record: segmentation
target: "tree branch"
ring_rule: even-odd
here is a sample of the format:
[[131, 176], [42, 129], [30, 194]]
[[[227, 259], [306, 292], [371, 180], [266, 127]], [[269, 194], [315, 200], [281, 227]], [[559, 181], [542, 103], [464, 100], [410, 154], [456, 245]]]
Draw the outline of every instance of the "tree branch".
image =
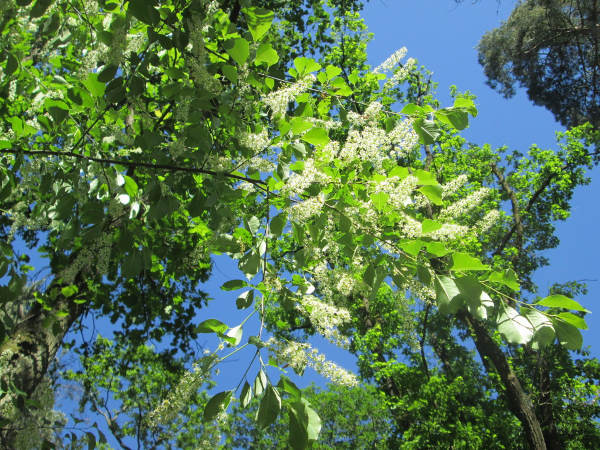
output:
[[18, 154], [33, 155], [55, 156], [64, 157], [71, 157], [83, 160], [96, 162], [104, 164], [121, 165], [128, 167], [143, 167], [151, 169], [158, 169], [173, 172], [183, 172], [197, 174], [204, 174], [214, 176], [234, 179], [251, 183], [262, 189], [268, 184], [263, 181], [250, 178], [225, 172], [218, 172], [210, 170], [193, 167], [187, 167], [164, 164], [158, 164], [135, 161], [120, 160], [107, 158], [91, 157], [68, 151], [33, 150], [0, 149], [0, 154], [7, 154], [20, 155]]
[[[501, 171], [495, 163], [490, 164], [492, 171], [497, 178], [500, 184], [510, 199], [512, 207], [514, 225], [509, 236], [509, 239], [516, 230], [517, 236], [517, 241], [518, 253], [514, 258], [518, 258], [522, 250], [524, 237], [524, 229], [516, 195]], [[501, 247], [503, 249], [507, 241], [506, 236]], [[498, 250], [494, 253], [498, 255]]]

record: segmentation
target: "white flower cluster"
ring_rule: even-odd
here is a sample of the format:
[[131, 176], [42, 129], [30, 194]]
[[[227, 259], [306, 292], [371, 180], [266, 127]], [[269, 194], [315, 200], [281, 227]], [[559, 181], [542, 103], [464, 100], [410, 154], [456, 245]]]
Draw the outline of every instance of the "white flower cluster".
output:
[[301, 373], [308, 366], [312, 368], [320, 374], [338, 385], [353, 387], [358, 385], [358, 379], [354, 374], [344, 369], [331, 361], [326, 360], [325, 356], [321, 354], [307, 343], [299, 343], [294, 341], [282, 342], [272, 337], [266, 343], [267, 348], [271, 351], [280, 365], [289, 364], [296, 372]]
[[411, 175], [402, 180], [396, 176], [390, 177], [375, 185], [374, 191], [377, 193], [382, 192], [388, 195], [388, 202], [396, 208], [400, 210], [411, 204], [412, 204], [412, 194], [418, 184], [418, 179]]
[[501, 213], [495, 209], [490, 211], [478, 222], [477, 222], [473, 228], [478, 234], [482, 234], [486, 232], [493, 226], [501, 219]]
[[461, 174], [447, 183], [442, 186], [442, 198], [446, 198], [454, 194], [460, 188], [467, 183], [468, 179], [465, 174]]
[[177, 415], [189, 402], [190, 398], [206, 380], [210, 378], [210, 373], [218, 358], [215, 354], [211, 354], [202, 358], [194, 364], [192, 370], [185, 373], [180, 380], [177, 386], [171, 390], [166, 399], [155, 409], [148, 415], [148, 422], [152, 427], [156, 427], [162, 424], [167, 424], [173, 420]]
[[444, 223], [441, 228], [432, 232], [427, 235], [435, 240], [446, 241], [455, 240], [463, 237], [467, 235], [469, 231], [468, 227], [456, 224], [450, 223]]
[[309, 158], [304, 161], [304, 167], [301, 173], [292, 173], [288, 178], [285, 185], [281, 190], [282, 195], [297, 195], [301, 194], [313, 183], [320, 183], [324, 184], [330, 181], [331, 177], [320, 171], [317, 167], [313, 158]]
[[94, 240], [90, 245], [81, 249], [72, 263], [65, 269], [61, 272], [61, 278], [68, 284], [73, 283], [79, 272], [86, 271], [91, 271], [99, 275], [107, 274], [110, 259], [111, 243], [111, 235], [108, 233], [102, 233], [99, 237]]
[[302, 297], [298, 306], [299, 310], [308, 316], [312, 324], [321, 335], [334, 344], [344, 348], [348, 348], [349, 344], [348, 338], [340, 333], [338, 327], [351, 321], [350, 312], [347, 309], [323, 302], [316, 297], [311, 295], [307, 295]]
[[391, 146], [390, 157], [395, 158], [400, 158], [406, 156], [410, 150], [414, 149], [418, 144], [419, 138], [413, 127], [413, 123], [412, 119], [408, 119], [399, 122], [387, 135], [388, 141]]
[[309, 74], [296, 82], [285, 87], [269, 93], [263, 98], [263, 102], [271, 109], [271, 117], [274, 119], [285, 115], [290, 102], [294, 100], [296, 96], [304, 92], [311, 87], [315, 80], [315, 75]]
[[184, 59], [191, 76], [197, 86], [201, 86], [211, 93], [216, 94], [221, 91], [221, 85], [217, 79], [207, 71], [206, 67], [207, 61], [207, 52], [205, 47], [204, 36], [206, 24], [196, 15], [189, 21], [190, 29], [190, 41], [192, 57]]
[[473, 192], [466, 197], [457, 201], [441, 211], [439, 217], [444, 220], [447, 219], [457, 218], [467, 213], [474, 208], [480, 205], [481, 203], [491, 192], [490, 188], [483, 187]]
[[322, 193], [314, 197], [311, 197], [306, 200], [296, 203], [288, 209], [290, 220], [299, 224], [307, 222], [311, 218], [321, 213], [325, 202], [325, 197]]
[[359, 159], [365, 161], [370, 161], [376, 169], [380, 169], [383, 161], [386, 157], [386, 151], [382, 148], [387, 142], [386, 131], [375, 125], [368, 125], [361, 130], [354, 128], [350, 130], [347, 140], [340, 153], [340, 159], [349, 162]]
[[270, 143], [270, 139], [267, 131], [264, 127], [259, 133], [242, 133], [240, 137], [240, 143], [244, 146], [256, 152], [260, 152], [264, 150], [268, 147]]
[[356, 280], [348, 273], [344, 272], [338, 277], [338, 281], [336, 285], [336, 288], [341, 295], [346, 296], [350, 296], [355, 288], [356, 284]]
[[388, 89], [392, 88], [397, 85], [406, 78], [410, 71], [414, 68], [416, 64], [416, 60], [413, 58], [408, 58], [408, 60], [399, 68], [395, 70], [391, 78], [386, 81], [384, 85], [384, 89]]
[[261, 172], [271, 172], [275, 170], [275, 164], [267, 158], [259, 156], [255, 156], [247, 161], [247, 162], [241, 165], [240, 168], [252, 168]]
[[407, 47], [402, 47], [396, 51], [381, 64], [372, 71], [375, 73], [380, 73], [392, 70], [407, 54]]
[[418, 144], [418, 136], [414, 131], [410, 120], [401, 121], [388, 134], [378, 125], [377, 120], [382, 107], [378, 102], [372, 102], [363, 114], [349, 113], [348, 117], [354, 126], [349, 132], [344, 146], [340, 152], [340, 158], [346, 162], [350, 162], [358, 159], [371, 162], [377, 170], [381, 169], [383, 160], [391, 157], [395, 159], [404, 156]]

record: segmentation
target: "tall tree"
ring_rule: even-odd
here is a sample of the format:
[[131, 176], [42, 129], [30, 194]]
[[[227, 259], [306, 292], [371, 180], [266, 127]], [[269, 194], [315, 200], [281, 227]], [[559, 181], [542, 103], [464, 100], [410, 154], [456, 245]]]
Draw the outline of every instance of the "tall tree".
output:
[[[308, 365], [342, 386], [357, 386], [358, 377], [333, 364], [304, 339], [314, 332], [360, 355], [362, 376], [376, 381], [393, 412], [408, 384], [395, 357], [405, 344], [399, 337], [402, 325], [409, 334], [416, 303], [424, 306], [422, 351], [429, 341], [451, 373], [467, 357], [452, 349], [452, 329], [439, 326], [427, 334], [430, 324], [444, 322], [474, 335], [477, 350], [497, 371], [507, 407], [521, 423], [526, 442], [536, 449], [546, 447], [543, 425], [495, 330], [513, 345], [580, 347], [585, 309], [562, 293], [531, 303], [519, 294], [520, 286], [531, 291], [530, 272], [543, 261], [536, 252], [553, 244], [551, 219], [567, 210], [571, 189], [584, 181], [583, 168], [593, 162], [586, 149], [596, 136], [584, 127], [565, 135], [565, 148], [557, 154], [532, 150], [532, 157], [513, 160], [513, 174], [488, 147], [469, 147], [455, 135], [477, 112], [471, 97], [457, 94], [453, 106], [441, 108], [412, 59], [403, 63], [403, 49], [372, 71], [365, 65], [365, 30], [354, 2], [331, 2], [328, 9], [322, 1], [292, 2], [114, 1], [19, 1], [2, 3], [2, 89], [0, 153], [2, 157], [2, 268], [8, 279], [2, 297], [2, 445], [13, 448], [23, 430], [19, 426], [60, 347], [74, 349], [81, 356], [82, 371], [67, 376], [84, 384], [83, 403], [102, 416], [117, 442], [135, 436], [138, 445], [161, 445], [182, 416], [196, 420], [179, 445], [199, 435], [218, 441], [217, 426], [235, 395], [246, 407], [254, 396], [260, 399], [256, 417], [259, 428], [269, 427], [283, 410], [287, 414], [290, 446], [305, 448], [317, 439], [322, 425], [308, 397], [286, 377], [274, 378], [268, 364], [302, 373]], [[225, 292], [241, 290], [234, 303], [249, 316], [240, 324], [197, 316], [207, 300], [198, 285], [209, 276], [210, 255], [225, 253], [235, 260], [246, 279], [230, 279], [222, 286]], [[226, 386], [208, 400], [196, 392], [211, 380], [216, 365], [247, 348], [254, 356], [236, 386]], [[30, 267], [15, 249], [15, 235], [32, 251], [41, 250], [51, 263], [47, 283], [25, 296]], [[115, 324], [115, 340], [67, 341], [69, 330], [86, 331], [85, 317], [106, 317]], [[204, 355], [193, 345], [199, 333], [213, 333], [219, 342]], [[513, 216], [498, 213], [501, 200], [510, 198]], [[99, 394], [101, 389], [121, 406], [114, 412]], [[475, 389], [456, 401], [468, 403], [485, 392]], [[465, 417], [487, 427], [489, 422], [464, 408]], [[248, 319], [256, 314], [260, 323], [250, 333]], [[389, 107], [399, 101], [407, 104], [399, 114]], [[429, 374], [426, 355], [420, 353], [423, 372]], [[304, 36], [307, 27], [316, 27], [316, 37]], [[400, 430], [405, 419], [398, 414], [393, 418]], [[439, 436], [431, 442], [460, 442]]]
[[505, 23], [484, 35], [479, 44], [479, 60], [484, 69], [489, 85], [508, 97], [515, 95], [515, 84], [525, 87], [531, 101], [548, 109], [562, 125], [569, 127], [589, 122], [597, 129], [600, 125], [600, 3], [596, 0], [525, 0], [519, 2]]

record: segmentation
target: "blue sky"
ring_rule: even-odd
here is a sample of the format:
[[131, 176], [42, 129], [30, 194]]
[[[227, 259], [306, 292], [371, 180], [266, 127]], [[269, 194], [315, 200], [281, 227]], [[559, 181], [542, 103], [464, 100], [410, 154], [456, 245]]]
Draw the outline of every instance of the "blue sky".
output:
[[[524, 151], [533, 143], [545, 148], [556, 148], [554, 133], [562, 128], [545, 109], [533, 105], [520, 90], [514, 99], [505, 99], [486, 85], [483, 72], [477, 61], [476, 45], [485, 32], [497, 26], [508, 16], [516, 2], [503, 0], [499, 6], [495, 0], [482, 0], [474, 5], [468, 0], [458, 6], [451, 0], [372, 0], [362, 13], [370, 30], [376, 35], [368, 47], [369, 61], [374, 67], [399, 48], [406, 45], [409, 54], [434, 73], [434, 80], [439, 83], [438, 94], [443, 105], [451, 104], [449, 86], [456, 85], [460, 91], [469, 90], [476, 95], [479, 114], [463, 134], [468, 140], [480, 144], [489, 143], [495, 148], [506, 145], [510, 148]], [[600, 214], [594, 206], [596, 196], [600, 191], [600, 172], [596, 169], [593, 174], [597, 179], [590, 185], [579, 189], [574, 196], [572, 216], [567, 222], [558, 225], [559, 247], [546, 253], [552, 265], [540, 271], [535, 278], [540, 287], [540, 294], [545, 295], [551, 283], [572, 280], [598, 280], [596, 256], [600, 250], [600, 238], [593, 232], [600, 218]], [[232, 326], [237, 325], [248, 312], [235, 309], [236, 292], [221, 292], [220, 286], [230, 279], [243, 277], [226, 257], [216, 257], [212, 280], [204, 287], [214, 299], [208, 308], [199, 312], [200, 319], [216, 318]], [[236, 386], [252, 355], [249, 348], [221, 366], [216, 391], [231, 389]], [[353, 357], [321, 341], [314, 341], [316, 345], [335, 361], [352, 370], [356, 367]], [[586, 318], [591, 329], [584, 332], [584, 346], [590, 345], [599, 339], [600, 314], [592, 314]], [[577, 300], [594, 312], [595, 296], [599, 291], [600, 281], [589, 281], [590, 294]], [[308, 370], [300, 384], [305, 385], [314, 381], [321, 385], [326, 381]], [[257, 321], [250, 321], [246, 336], [256, 333]], [[208, 334], [200, 344], [212, 348], [215, 342]], [[255, 364], [248, 377], [254, 377], [258, 369]], [[593, 350], [593, 355], [598, 356], [598, 350]]]

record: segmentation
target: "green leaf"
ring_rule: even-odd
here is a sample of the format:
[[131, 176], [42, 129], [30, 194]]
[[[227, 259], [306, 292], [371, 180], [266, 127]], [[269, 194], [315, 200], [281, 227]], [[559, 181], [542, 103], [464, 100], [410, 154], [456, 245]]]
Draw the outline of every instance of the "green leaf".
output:
[[243, 65], [246, 61], [249, 55], [249, 42], [242, 38], [234, 38], [236, 39], [231, 39], [225, 42], [224, 46], [226, 51], [231, 57], [238, 65]]
[[330, 140], [328, 135], [327, 130], [318, 127], [314, 127], [302, 136], [301, 139], [317, 147], [323, 147], [328, 144]]
[[238, 346], [242, 339], [243, 333], [242, 325], [237, 325], [239, 326], [234, 327], [227, 331], [226, 336], [233, 338], [233, 342], [231, 342], [232, 346]]
[[290, 405], [290, 424], [289, 445], [294, 449], [303, 450], [308, 448], [310, 442], [317, 440], [321, 429], [321, 421], [318, 415], [312, 408], [306, 399], [302, 398]]
[[582, 317], [576, 315], [569, 312], [558, 313], [557, 317], [566, 322], [580, 329], [587, 329], [588, 327], [585, 321]]
[[329, 65], [325, 68], [325, 72], [328, 80], [331, 80], [342, 73], [342, 69], [338, 67], [332, 65]]
[[37, 18], [43, 16], [46, 11], [53, 1], [54, 0], [37, 0], [35, 4], [33, 6], [30, 11], [30, 17], [33, 18]]
[[260, 227], [261, 223], [259, 219], [255, 216], [253, 216], [248, 220], [247, 225], [248, 229], [252, 235], [255, 235]]
[[292, 399], [296, 400], [300, 400], [302, 393], [300, 389], [288, 378], [286, 376], [282, 375], [278, 384], [279, 389], [289, 394]]
[[415, 131], [420, 138], [422, 143], [425, 145], [430, 145], [435, 143], [437, 139], [441, 136], [443, 132], [434, 121], [422, 119], [418, 119], [413, 122], [413, 127]]
[[490, 270], [489, 266], [484, 264], [477, 258], [468, 254], [464, 253], [457, 252], [452, 255], [453, 263], [452, 267], [449, 269], [456, 271], [488, 270]]
[[78, 286], [74, 285], [69, 285], [71, 286], [66, 286], [61, 289], [61, 292], [63, 296], [68, 298], [71, 297], [79, 292]]
[[554, 294], [545, 298], [541, 300], [536, 303], [537, 305], [549, 307], [569, 309], [589, 313], [589, 311], [582, 307], [578, 302], [563, 295], [558, 294]]
[[230, 291], [240, 289], [248, 285], [247, 281], [241, 280], [230, 280], [226, 282], [221, 286], [222, 290], [226, 291]]
[[88, 450], [90, 450], [95, 449], [97, 444], [95, 435], [91, 432], [87, 431], [86, 434]]
[[269, 383], [266, 388], [263, 398], [261, 400], [257, 414], [256, 420], [259, 428], [265, 428], [273, 423], [279, 414], [281, 409], [281, 398], [278, 390]]
[[579, 350], [583, 343], [583, 339], [581, 334], [577, 327], [571, 324], [562, 320], [557, 319], [553, 319], [552, 322], [557, 335], [559, 341], [561, 345], [568, 349], [573, 350]]
[[424, 186], [428, 185], [435, 186], [439, 186], [439, 184], [433, 173], [421, 169], [417, 169], [412, 173], [417, 179], [419, 184]]
[[509, 306], [504, 306], [497, 319], [498, 331], [503, 334], [508, 342], [514, 344], [525, 344], [529, 342], [533, 336], [534, 332], [534, 328], [531, 322], [524, 316], [520, 314], [513, 308]]
[[240, 403], [242, 407], [242, 408], [246, 408], [249, 404], [252, 398], [252, 391], [250, 386], [248, 382], [246, 381], [242, 389], [240, 397]]
[[463, 109], [470, 113], [473, 117], [476, 117], [478, 112], [476, 107], [472, 99], [461, 97], [459, 97], [455, 99], [453, 107]]
[[98, 81], [105, 83], [111, 81], [114, 77], [118, 69], [118, 66], [114, 65], [107, 65], [99, 72], [98, 77]]
[[320, 70], [322, 66], [313, 59], [300, 56], [294, 59], [294, 65], [300, 77], [312, 72]]
[[83, 84], [94, 97], [101, 97], [104, 95], [106, 87], [104, 83], [98, 81], [98, 75], [95, 73], [90, 73], [85, 80], [82, 81]]
[[209, 319], [200, 323], [196, 328], [196, 332], [201, 333], [210, 333], [215, 332], [213, 333], [222, 334], [230, 328], [225, 324], [216, 319]]
[[383, 192], [376, 192], [378, 193], [371, 194], [370, 197], [374, 207], [379, 211], [383, 211], [386, 207], [389, 199], [389, 195], [387, 193]]
[[160, 21], [160, 15], [158, 11], [154, 8], [154, 0], [130, 0], [128, 12], [129, 12], [135, 17], [139, 20], [147, 24], [152, 26], [156, 26]]
[[410, 255], [417, 256], [425, 245], [429, 245], [429, 243], [426, 243], [420, 240], [407, 240], [399, 243], [399, 247], [404, 251]]
[[257, 397], [261, 395], [264, 391], [268, 383], [267, 377], [262, 368], [261, 368], [258, 373], [255, 379], [253, 388], [254, 394]]
[[435, 117], [442, 122], [458, 130], [464, 130], [468, 125], [468, 115], [466, 111], [461, 109], [450, 108], [447, 108], [439, 110], [435, 113]]
[[442, 224], [436, 221], [429, 219], [425, 219], [422, 223], [422, 233], [425, 233], [424, 234], [439, 230], [442, 226]]
[[137, 194], [139, 190], [137, 183], [130, 177], [126, 175], [124, 177], [124, 184], [123, 186], [126, 193], [131, 197], [135, 197]]
[[17, 70], [19, 66], [17, 58], [11, 53], [9, 53], [7, 59], [6, 65], [6, 69], [5, 71], [7, 76], [12, 74], [13, 73]]
[[214, 420], [222, 411], [226, 410], [230, 402], [232, 397], [233, 391], [224, 391], [214, 395], [206, 404], [204, 409], [203, 418], [203, 422], [208, 422]]
[[275, 64], [279, 61], [279, 57], [277, 53], [273, 48], [271, 44], [267, 43], [262, 43], [258, 48], [256, 52], [256, 56], [254, 62], [255, 65], [259, 65], [262, 63], [266, 63], [268, 67]]
[[[295, 117], [290, 120], [291, 129], [294, 134], [300, 134], [310, 129], [314, 126], [312, 122], [307, 120], [302, 117]], [[297, 155], [305, 156], [306, 150], [305, 145], [300, 143], [296, 145], [293, 144], [292, 147], [294, 150], [298, 149], [298, 151], [293, 152]]]
[[245, 309], [252, 305], [254, 301], [254, 290], [244, 291], [236, 300], [236, 305], [238, 309]]
[[250, 8], [244, 8], [243, 11], [246, 16], [248, 26], [251, 34], [255, 42], [259, 41], [268, 31], [271, 26], [274, 16], [274, 12], [263, 8], [255, 7]]
[[45, 107], [52, 117], [55, 123], [58, 124], [62, 122], [68, 115], [69, 107], [64, 101], [48, 99], [45, 103]]
[[248, 279], [250, 279], [257, 274], [259, 269], [261, 260], [259, 254], [253, 251], [251, 251], [245, 255], [241, 258], [238, 264], [240, 270], [245, 274]]
[[435, 276], [435, 282], [436, 298], [440, 312], [445, 313], [456, 313], [463, 304], [464, 297], [460, 296], [460, 292], [453, 278], [441, 275]]
[[276, 237], [280, 236], [284, 228], [287, 221], [287, 214], [282, 212], [276, 216], [271, 220], [270, 227], [269, 231]]
[[445, 245], [440, 242], [434, 241], [430, 242], [427, 242], [425, 246], [427, 252], [437, 257], [441, 257], [446, 255], [451, 252]]
[[441, 186], [437, 185], [429, 185], [427, 186], [422, 186], [417, 190], [424, 194], [433, 204], [440, 206], [443, 204], [442, 199], [442, 190]]
[[520, 285], [516, 274], [513, 269], [507, 269], [502, 272], [495, 271], [490, 273], [488, 277], [488, 281], [497, 282], [504, 285], [508, 287], [514, 291], [520, 291]]
[[523, 315], [530, 321], [534, 328], [534, 333], [532, 347], [537, 349], [542, 348], [552, 343], [555, 338], [555, 333], [553, 325], [551, 321], [547, 316], [532, 308], [526, 308]]
[[412, 103], [407, 103], [400, 112], [400, 114], [411, 115], [418, 115], [424, 112], [424, 110], [422, 107]]
[[237, 69], [235, 66], [228, 64], [224, 64], [221, 69], [223, 73], [231, 83], [235, 84], [238, 80], [238, 74]]

